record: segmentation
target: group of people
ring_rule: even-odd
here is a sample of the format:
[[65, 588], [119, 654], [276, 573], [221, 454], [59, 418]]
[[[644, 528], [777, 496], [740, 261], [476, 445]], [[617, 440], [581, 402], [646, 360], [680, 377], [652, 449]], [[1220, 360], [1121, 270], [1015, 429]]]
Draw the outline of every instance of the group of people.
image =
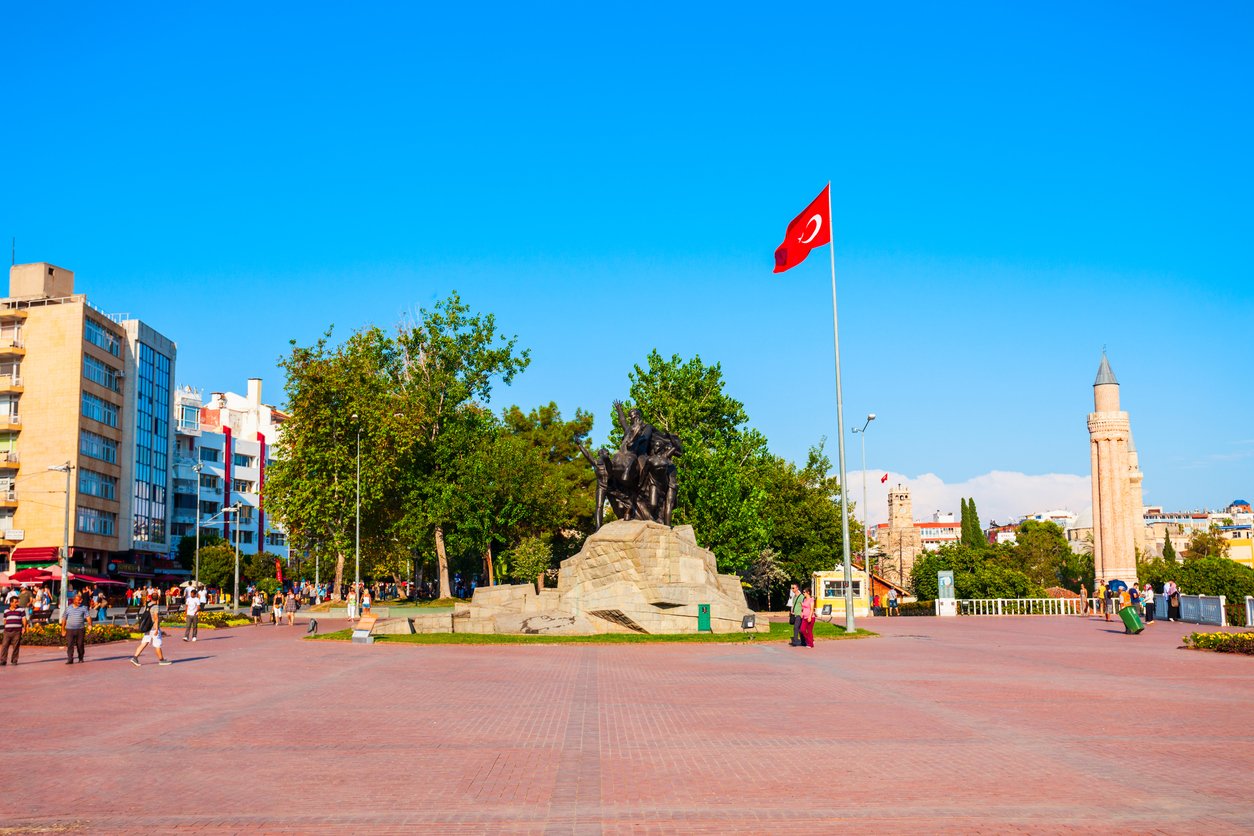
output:
[[[1135, 584], [1116, 587], [1113, 583], [1109, 585], [1099, 578], [1095, 585], [1094, 596], [1099, 603], [1096, 608], [1103, 614], [1105, 621], [1110, 622], [1113, 616], [1126, 607], [1131, 606], [1140, 614], [1146, 624], [1154, 623], [1156, 615], [1156, 595], [1161, 594], [1167, 602], [1167, 620], [1172, 621], [1180, 621], [1180, 600], [1181, 592], [1177, 584], [1173, 581], [1166, 582], [1161, 593], [1156, 593], [1152, 585], [1148, 582], [1139, 588]], [[1089, 614], [1091, 610], [1086, 588], [1081, 585], [1081, 595], [1084, 602], [1084, 613]]]
[[790, 588], [790, 595], [787, 603], [790, 623], [793, 627], [793, 635], [789, 646], [814, 648], [814, 643], [813, 631], [815, 618], [815, 598], [809, 589], [801, 590], [797, 584], [793, 583]]
[[271, 616], [271, 623], [277, 626], [286, 620], [286, 624], [290, 626], [294, 625], [295, 615], [301, 604], [300, 598], [293, 588], [286, 591], [278, 590], [268, 599], [266, 593], [259, 589], [252, 591], [250, 613], [254, 624], [261, 624], [268, 609]]

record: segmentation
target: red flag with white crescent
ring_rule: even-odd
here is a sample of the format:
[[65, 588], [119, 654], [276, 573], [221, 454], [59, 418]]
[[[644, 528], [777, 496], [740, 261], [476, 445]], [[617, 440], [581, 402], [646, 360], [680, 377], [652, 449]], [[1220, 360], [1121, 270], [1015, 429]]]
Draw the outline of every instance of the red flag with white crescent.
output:
[[889, 476], [887, 473], [883, 475], [881, 479], [881, 483], [886, 483], [889, 477]]
[[813, 248], [829, 244], [831, 240], [829, 206], [829, 183], [806, 209], [792, 220], [788, 226], [783, 243], [775, 250], [775, 273], [781, 273], [801, 263]]

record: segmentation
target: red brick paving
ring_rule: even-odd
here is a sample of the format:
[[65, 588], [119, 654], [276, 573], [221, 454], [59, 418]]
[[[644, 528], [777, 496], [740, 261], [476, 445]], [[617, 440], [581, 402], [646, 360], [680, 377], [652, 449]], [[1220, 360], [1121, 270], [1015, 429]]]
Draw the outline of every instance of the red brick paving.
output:
[[89, 646], [87, 665], [66, 667], [61, 649], [24, 648], [22, 665], [0, 670], [8, 716], [7, 749], [26, 756], [7, 763], [0, 800], [0, 830], [273, 832], [602, 833], [826, 833], [842, 826], [856, 831], [1230, 833], [1254, 831], [1254, 659], [1175, 649], [1189, 626], [1160, 623], [1132, 638], [1101, 621], [1071, 618], [963, 619], [905, 618], [870, 622], [884, 637], [794, 649], [785, 644], [593, 646], [362, 646], [296, 640], [304, 629], [266, 626], [203, 632], [199, 643], [166, 642], [173, 665], [159, 669], [147, 652], [140, 671], [125, 663], [134, 645]]

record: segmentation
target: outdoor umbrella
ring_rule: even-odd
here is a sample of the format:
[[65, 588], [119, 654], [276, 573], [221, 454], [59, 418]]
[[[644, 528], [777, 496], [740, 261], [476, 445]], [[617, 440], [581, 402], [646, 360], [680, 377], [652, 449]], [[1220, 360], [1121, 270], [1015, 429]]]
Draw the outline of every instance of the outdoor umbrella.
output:
[[35, 583], [49, 581], [53, 579], [52, 573], [40, 569], [30, 568], [11, 573], [9, 580], [12, 582], [23, 583]]
[[1107, 584], [1108, 588], [1115, 592], [1120, 592], [1128, 588], [1128, 584], [1120, 579], [1112, 579]]

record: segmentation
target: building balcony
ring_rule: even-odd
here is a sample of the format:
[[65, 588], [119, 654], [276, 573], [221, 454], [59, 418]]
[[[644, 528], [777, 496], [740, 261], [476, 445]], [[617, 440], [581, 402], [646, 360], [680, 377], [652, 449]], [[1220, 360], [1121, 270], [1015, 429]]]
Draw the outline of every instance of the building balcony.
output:
[[22, 423], [20, 415], [16, 414], [0, 414], [0, 430], [7, 430], [12, 431], [21, 429]]
[[13, 450], [7, 451], [0, 451], [0, 468], [13, 469], [18, 469], [20, 460], [18, 451]]
[[24, 339], [21, 333], [14, 333], [10, 331], [0, 331], [0, 355], [9, 356], [25, 356], [26, 350], [24, 346]]
[[16, 488], [0, 488], [0, 507], [16, 507], [18, 502], [17, 493]]
[[19, 375], [5, 374], [7, 375], [0, 375], [0, 392], [9, 393], [20, 393], [24, 392], [23, 378]]
[[28, 311], [20, 308], [0, 307], [0, 322], [8, 323], [25, 321], [28, 316]]

